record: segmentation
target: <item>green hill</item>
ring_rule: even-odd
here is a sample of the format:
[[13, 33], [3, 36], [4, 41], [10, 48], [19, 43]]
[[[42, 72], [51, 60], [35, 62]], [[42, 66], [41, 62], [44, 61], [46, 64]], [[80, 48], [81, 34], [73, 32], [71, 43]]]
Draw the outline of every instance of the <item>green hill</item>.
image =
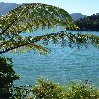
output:
[[89, 31], [99, 31], [99, 13], [95, 14], [93, 14], [93, 15], [82, 18], [78, 19], [80, 20], [75, 21], [75, 23], [78, 27], [79, 25], [80, 30]]

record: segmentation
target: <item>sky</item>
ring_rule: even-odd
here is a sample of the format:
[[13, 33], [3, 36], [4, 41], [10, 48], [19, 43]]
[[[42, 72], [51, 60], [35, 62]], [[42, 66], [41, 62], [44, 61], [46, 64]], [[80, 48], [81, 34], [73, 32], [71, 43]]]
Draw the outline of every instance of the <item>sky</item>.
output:
[[99, 0], [0, 0], [0, 2], [11, 3], [19, 3], [17, 4], [26, 3], [43, 3], [56, 6], [64, 9], [71, 14], [72, 13], [81, 13], [85, 15], [90, 15], [94, 14], [99, 13]]

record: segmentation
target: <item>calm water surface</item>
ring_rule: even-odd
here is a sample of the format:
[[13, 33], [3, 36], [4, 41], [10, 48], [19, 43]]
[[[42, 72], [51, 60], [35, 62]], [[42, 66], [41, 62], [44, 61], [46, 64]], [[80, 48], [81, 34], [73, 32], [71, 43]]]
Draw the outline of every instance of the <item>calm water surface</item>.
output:
[[[34, 85], [36, 81], [37, 78], [43, 77], [53, 81], [58, 82], [61, 84], [65, 84], [70, 81], [78, 81], [82, 80], [83, 81], [88, 80], [92, 81], [92, 84], [94, 84], [99, 87], [99, 49], [96, 48], [92, 46], [90, 46], [86, 48], [79, 49], [75, 48], [69, 48], [68, 46], [64, 47], [64, 48], [59, 45], [55, 45], [51, 44], [47, 47], [51, 49], [51, 53], [46, 55], [40, 55], [37, 53], [34, 54], [33, 51], [27, 52], [29, 53], [25, 53], [18, 55], [17, 53], [13, 54], [9, 53], [4, 54], [4, 56], [9, 57], [11, 57], [13, 60], [14, 70], [15, 68], [16, 73], [20, 75], [20, 80], [16, 81], [15, 84], [16, 85]], [[92, 33], [98, 35], [99, 35], [99, 32], [82, 32], [85, 33]], [[76, 34], [76, 31], [75, 32]]]

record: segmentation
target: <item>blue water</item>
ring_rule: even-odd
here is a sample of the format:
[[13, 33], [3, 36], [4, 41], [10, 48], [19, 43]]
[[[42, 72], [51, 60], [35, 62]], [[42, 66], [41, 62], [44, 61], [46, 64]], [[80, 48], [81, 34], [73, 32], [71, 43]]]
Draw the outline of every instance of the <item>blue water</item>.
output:
[[[63, 85], [70, 81], [78, 81], [83, 80], [81, 81], [89, 80], [93, 82], [91, 83], [99, 87], [99, 49], [92, 46], [88, 46], [87, 48], [84, 47], [80, 49], [74, 48], [70, 48], [69, 46], [61, 47], [61, 45], [48, 44], [50, 45], [46, 46], [50, 49], [51, 49], [51, 53], [46, 55], [39, 55], [39, 53], [35, 53], [35, 55], [33, 51], [27, 52], [29, 53], [24, 53], [20, 54], [20, 55], [16, 53], [12, 54], [13, 53], [8, 53], [4, 54], [4, 56], [9, 57], [11, 57], [13, 61], [14, 69], [16, 72], [16, 73], [20, 75], [20, 80], [14, 81], [15, 85], [34, 85], [36, 81], [36, 79], [42, 77], [46, 79], [52, 80], [59, 83]], [[85, 33], [92, 33], [98, 35], [99, 35], [99, 32], [90, 32], [86, 31], [88, 32], [82, 32]], [[40, 34], [39, 33], [38, 30], [36, 33]], [[46, 32], [52, 32], [50, 31], [46, 30], [48, 31]], [[74, 31], [75, 33], [77, 32], [75, 31]], [[57, 29], [56, 31], [58, 31]]]

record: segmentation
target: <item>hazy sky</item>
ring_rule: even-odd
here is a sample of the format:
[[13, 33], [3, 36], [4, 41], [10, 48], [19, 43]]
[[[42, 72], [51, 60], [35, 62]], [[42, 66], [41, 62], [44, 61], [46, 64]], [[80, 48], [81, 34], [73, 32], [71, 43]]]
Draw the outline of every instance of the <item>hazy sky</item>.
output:
[[99, 0], [0, 0], [0, 2], [15, 3], [43, 3], [52, 5], [57, 6], [64, 9], [70, 13], [70, 14], [73, 13], [81, 13], [85, 15], [91, 15], [97, 13], [99, 13]]

